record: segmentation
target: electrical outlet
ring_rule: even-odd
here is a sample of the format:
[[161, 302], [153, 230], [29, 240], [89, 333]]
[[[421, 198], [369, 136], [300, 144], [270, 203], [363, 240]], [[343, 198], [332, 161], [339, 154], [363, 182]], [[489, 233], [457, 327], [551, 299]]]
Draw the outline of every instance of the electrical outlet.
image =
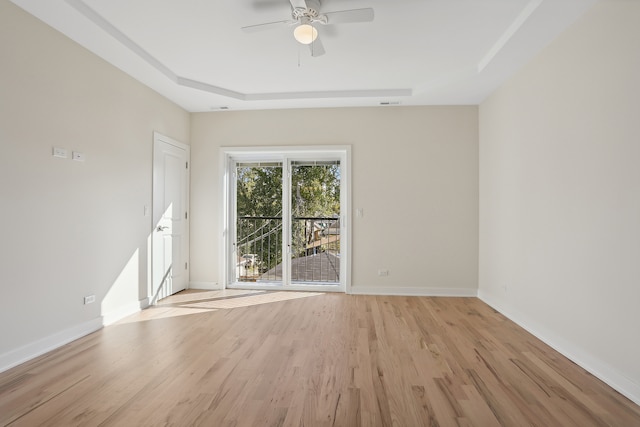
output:
[[385, 277], [389, 275], [389, 270], [385, 270], [381, 269], [382, 270], [378, 270], [378, 276]]
[[84, 297], [84, 303], [85, 305], [90, 304], [95, 302], [95, 295], [89, 295]]

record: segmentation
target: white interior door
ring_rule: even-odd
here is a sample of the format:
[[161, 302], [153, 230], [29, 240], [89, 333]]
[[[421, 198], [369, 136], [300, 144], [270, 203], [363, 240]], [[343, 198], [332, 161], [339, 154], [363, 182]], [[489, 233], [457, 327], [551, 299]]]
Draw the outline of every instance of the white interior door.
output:
[[153, 219], [152, 242], [152, 293], [153, 301], [173, 294], [187, 288], [189, 275], [188, 260], [189, 243], [188, 210], [189, 164], [189, 147], [154, 132], [153, 180]]

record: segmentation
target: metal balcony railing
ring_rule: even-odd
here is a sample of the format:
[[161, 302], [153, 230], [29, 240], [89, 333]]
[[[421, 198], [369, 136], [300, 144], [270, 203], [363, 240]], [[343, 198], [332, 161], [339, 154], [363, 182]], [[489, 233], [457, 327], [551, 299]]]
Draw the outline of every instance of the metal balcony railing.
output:
[[[291, 283], [314, 284], [323, 283], [334, 284], [340, 282], [340, 218], [330, 217], [293, 217], [291, 227]], [[236, 249], [238, 254], [236, 268], [236, 280], [242, 282], [281, 282], [283, 278], [283, 258], [287, 252], [282, 246], [282, 217], [252, 217], [238, 217]]]

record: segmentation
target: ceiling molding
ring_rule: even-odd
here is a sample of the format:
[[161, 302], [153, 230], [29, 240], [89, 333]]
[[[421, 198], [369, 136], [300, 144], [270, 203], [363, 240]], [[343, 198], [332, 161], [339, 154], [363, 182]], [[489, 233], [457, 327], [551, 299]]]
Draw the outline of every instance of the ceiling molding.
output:
[[392, 89], [388, 90], [354, 90], [332, 91], [321, 91], [299, 92], [252, 94], [245, 95], [245, 100], [250, 101], [281, 100], [284, 99], [315, 99], [338, 98], [384, 97], [403, 97], [412, 96], [413, 92], [411, 89]]
[[531, 0], [523, 9], [522, 11], [509, 26], [479, 63], [478, 66], [478, 73], [482, 72], [489, 64], [493, 59], [504, 47], [513, 36], [524, 24], [531, 16], [534, 12], [543, 2], [543, 0]]
[[260, 101], [283, 100], [310, 99], [390, 97], [410, 97], [413, 93], [412, 89], [378, 89], [356, 90], [318, 91], [292, 92], [258, 93], [243, 93], [213, 85], [203, 82], [179, 76], [148, 52], [123, 33], [97, 12], [81, 0], [65, 0], [65, 2], [132, 52], [177, 85], [187, 87], [206, 92], [243, 101]]
[[245, 94], [216, 86], [206, 83], [182, 77], [178, 76], [174, 80], [175, 83], [181, 86], [188, 87], [199, 90], [223, 96], [240, 100], [246, 100], [247, 94]]
[[81, 0], [64, 0], [73, 8], [103, 30], [117, 40], [135, 54], [164, 75], [175, 82], [177, 81], [177, 75], [166, 66], [137, 44], [100, 15]]

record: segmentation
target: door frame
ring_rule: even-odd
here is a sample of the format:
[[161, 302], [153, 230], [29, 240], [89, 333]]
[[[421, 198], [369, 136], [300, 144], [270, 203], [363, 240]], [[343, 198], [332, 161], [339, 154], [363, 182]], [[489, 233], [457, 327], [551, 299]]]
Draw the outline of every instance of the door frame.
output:
[[154, 269], [155, 256], [154, 252], [155, 248], [154, 240], [158, 234], [155, 231], [157, 225], [156, 217], [163, 214], [156, 212], [155, 202], [158, 197], [158, 191], [164, 192], [164, 181], [160, 180], [156, 170], [155, 161], [155, 155], [158, 145], [163, 144], [167, 144], [185, 151], [187, 165], [186, 166], [184, 189], [186, 218], [184, 223], [185, 227], [183, 239], [183, 258], [186, 263], [186, 268], [184, 272], [186, 278], [185, 289], [189, 289], [190, 277], [190, 244], [189, 240], [190, 234], [190, 202], [189, 198], [190, 194], [190, 171], [191, 167], [190, 156], [190, 146], [175, 140], [160, 133], [153, 131], [152, 177], [151, 226], [149, 244], [149, 275], [150, 279], [149, 283], [148, 296], [149, 302], [153, 303], [158, 289], [155, 288], [157, 282], [162, 280], [162, 277], [155, 277]]
[[[219, 181], [222, 198], [220, 208], [220, 236], [221, 234], [219, 280], [223, 288], [308, 291], [329, 291], [351, 293], [351, 149], [351, 145], [329, 145], [325, 146], [289, 146], [267, 147], [220, 147]], [[341, 236], [340, 285], [290, 284], [286, 285], [246, 283], [233, 283], [234, 273], [232, 269], [230, 255], [233, 244], [233, 225], [230, 221], [235, 217], [235, 206], [234, 193], [230, 191], [234, 172], [233, 166], [236, 161], [268, 161], [313, 158], [325, 158], [331, 156], [340, 159], [341, 169], [341, 212], [340, 216], [341, 226]], [[288, 205], [288, 201], [284, 200], [283, 209]]]

